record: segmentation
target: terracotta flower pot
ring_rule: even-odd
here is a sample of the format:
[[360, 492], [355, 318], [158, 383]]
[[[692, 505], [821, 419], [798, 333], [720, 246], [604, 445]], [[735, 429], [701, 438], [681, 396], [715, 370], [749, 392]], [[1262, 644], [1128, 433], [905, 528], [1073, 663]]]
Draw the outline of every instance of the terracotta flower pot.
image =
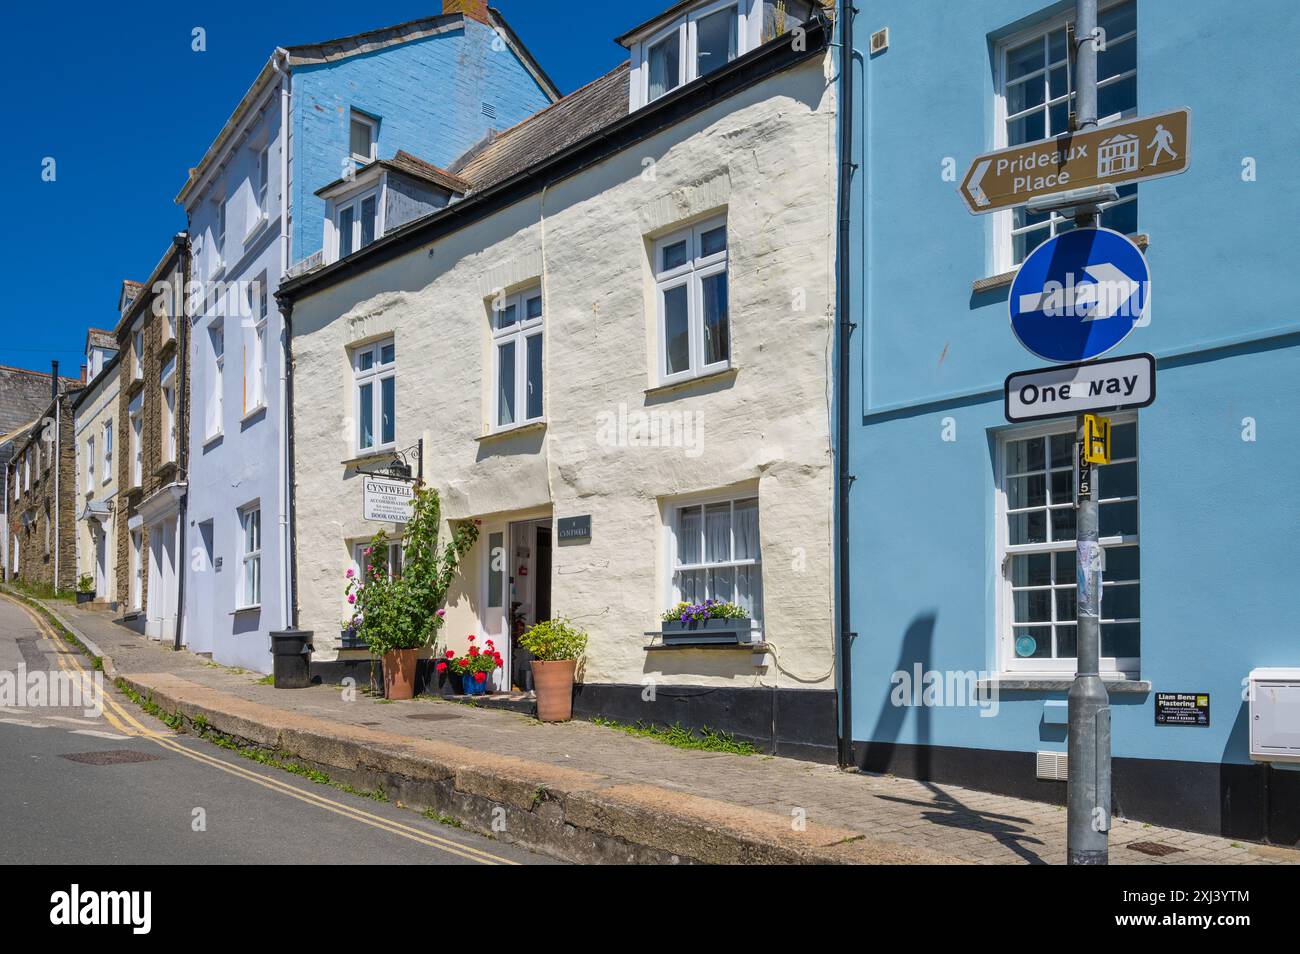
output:
[[576, 660], [562, 660], [550, 661], [532, 660], [531, 665], [537, 698], [538, 721], [549, 722], [570, 721], [572, 712], [572, 699]]
[[383, 666], [385, 698], [392, 700], [408, 700], [413, 698], [416, 678], [417, 658], [417, 649], [398, 649], [386, 653], [383, 658]]

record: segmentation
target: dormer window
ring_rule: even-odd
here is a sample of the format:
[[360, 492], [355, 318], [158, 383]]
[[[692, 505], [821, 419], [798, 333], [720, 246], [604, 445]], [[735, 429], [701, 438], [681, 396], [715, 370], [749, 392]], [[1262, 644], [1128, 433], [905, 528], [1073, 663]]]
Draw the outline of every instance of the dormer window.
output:
[[718, 70], [736, 58], [789, 31], [810, 17], [814, 8], [813, 0], [713, 0], [700, 3], [671, 19], [651, 21], [621, 39], [632, 52], [634, 79], [631, 89], [631, 108], [635, 109], [648, 104], [684, 85]]

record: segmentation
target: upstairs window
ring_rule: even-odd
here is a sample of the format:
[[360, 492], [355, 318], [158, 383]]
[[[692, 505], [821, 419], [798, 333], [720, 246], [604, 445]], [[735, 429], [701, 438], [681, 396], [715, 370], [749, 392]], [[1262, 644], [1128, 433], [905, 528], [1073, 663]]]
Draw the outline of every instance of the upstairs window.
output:
[[654, 263], [658, 316], [658, 383], [665, 384], [725, 369], [730, 366], [730, 338], [727, 271], [728, 263], [726, 219], [712, 219], [661, 238], [654, 245]]
[[266, 273], [262, 273], [251, 285], [249, 306], [253, 333], [245, 352], [244, 415], [249, 415], [265, 407], [266, 401], [268, 300]]
[[225, 267], [225, 259], [227, 224], [227, 214], [225, 197], [216, 198], [215, 248], [216, 260], [213, 267], [218, 270]]
[[130, 442], [130, 487], [134, 488], [143, 486], [143, 407], [142, 394], [135, 397], [129, 408]]
[[643, 48], [644, 102], [651, 102], [677, 88], [719, 68], [737, 57], [744, 47], [743, 8], [749, 7], [747, 0], [725, 0], [704, 5], [666, 26], [645, 42]]
[[164, 368], [160, 380], [161, 414], [161, 459], [163, 463], [175, 462], [177, 458], [177, 403], [176, 360], [174, 356]]
[[267, 217], [269, 213], [269, 189], [270, 171], [269, 167], [270, 155], [269, 146], [264, 146], [257, 152], [257, 165], [255, 179], [255, 198], [257, 205], [257, 210], [262, 217]]
[[493, 429], [503, 429], [539, 420], [543, 417], [543, 301], [540, 285], [494, 301], [491, 316], [492, 323], [493, 355], [492, 359]]
[[353, 353], [354, 391], [354, 412], [357, 423], [357, 450], [363, 454], [393, 447], [395, 443], [395, 339], [388, 340], [357, 348]]
[[211, 440], [223, 433], [224, 350], [224, 322], [216, 318], [208, 328], [209, 346], [209, 388], [207, 396], [205, 439]]
[[376, 189], [336, 205], [334, 218], [336, 242], [336, 259], [342, 259], [373, 242], [379, 234], [379, 191]]
[[144, 335], [143, 328], [134, 332], [132, 340], [133, 368], [133, 376], [134, 380], [142, 380], [144, 372], [143, 366], [144, 348]]
[[352, 159], [362, 165], [369, 163], [377, 157], [377, 142], [378, 120], [354, 109], [351, 113], [350, 128], [350, 150]]
[[113, 421], [104, 422], [102, 435], [103, 449], [103, 460], [101, 480], [106, 483], [110, 481], [112, 477], [113, 442], [114, 432]]
[[93, 436], [87, 439], [86, 458], [86, 483], [85, 488], [87, 492], [93, 491], [94, 487], [95, 459], [95, 440]]
[[[1000, 120], [997, 135], [1000, 146], [1014, 146], [1059, 136], [1069, 131], [1068, 116], [1075, 107], [1074, 58], [1067, 43], [1067, 26], [1073, 22], [1073, 12], [1009, 39], [998, 50]], [[1127, 0], [1099, 11], [1098, 25], [1105, 33], [1105, 48], [1097, 58], [1099, 124], [1137, 116], [1137, 37], [1136, 7], [1133, 0]], [[1022, 207], [998, 214], [1005, 224], [999, 231], [998, 271], [1005, 271], [1021, 263], [1040, 244], [1051, 236], [1074, 228], [1074, 220], [1057, 213], [1031, 213]], [[1137, 232], [1137, 185], [1118, 186], [1118, 200], [1102, 205], [1101, 225], [1129, 235]]]

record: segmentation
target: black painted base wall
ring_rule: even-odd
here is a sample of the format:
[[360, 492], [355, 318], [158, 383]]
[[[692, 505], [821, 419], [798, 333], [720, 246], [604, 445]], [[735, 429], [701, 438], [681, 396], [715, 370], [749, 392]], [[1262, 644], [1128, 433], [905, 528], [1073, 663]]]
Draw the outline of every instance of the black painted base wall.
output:
[[766, 754], [834, 764], [837, 758], [836, 713], [835, 692], [827, 690], [743, 688], [675, 685], [656, 685], [654, 701], [644, 700], [645, 686], [626, 684], [587, 684], [575, 686], [574, 717], [586, 719], [600, 717], [628, 724], [643, 723], [667, 728], [675, 724], [692, 729], [708, 728], [730, 734], [740, 741], [747, 741]]
[[[1112, 801], [1115, 814], [1138, 821], [1225, 837], [1300, 847], [1300, 772], [1274, 768], [1266, 764], [1228, 764], [1124, 758], [1114, 758], [1112, 768]], [[859, 769], [1065, 805], [1067, 783], [1037, 779], [1035, 753], [857, 741], [853, 743], [853, 760]]]

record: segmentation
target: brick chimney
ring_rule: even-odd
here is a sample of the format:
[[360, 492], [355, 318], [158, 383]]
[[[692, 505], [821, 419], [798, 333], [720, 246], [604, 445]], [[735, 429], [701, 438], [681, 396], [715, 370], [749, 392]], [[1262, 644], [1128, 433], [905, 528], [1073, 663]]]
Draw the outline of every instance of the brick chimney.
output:
[[487, 25], [491, 25], [488, 14], [488, 5], [487, 0], [443, 0], [443, 15], [461, 13], [467, 17]]

